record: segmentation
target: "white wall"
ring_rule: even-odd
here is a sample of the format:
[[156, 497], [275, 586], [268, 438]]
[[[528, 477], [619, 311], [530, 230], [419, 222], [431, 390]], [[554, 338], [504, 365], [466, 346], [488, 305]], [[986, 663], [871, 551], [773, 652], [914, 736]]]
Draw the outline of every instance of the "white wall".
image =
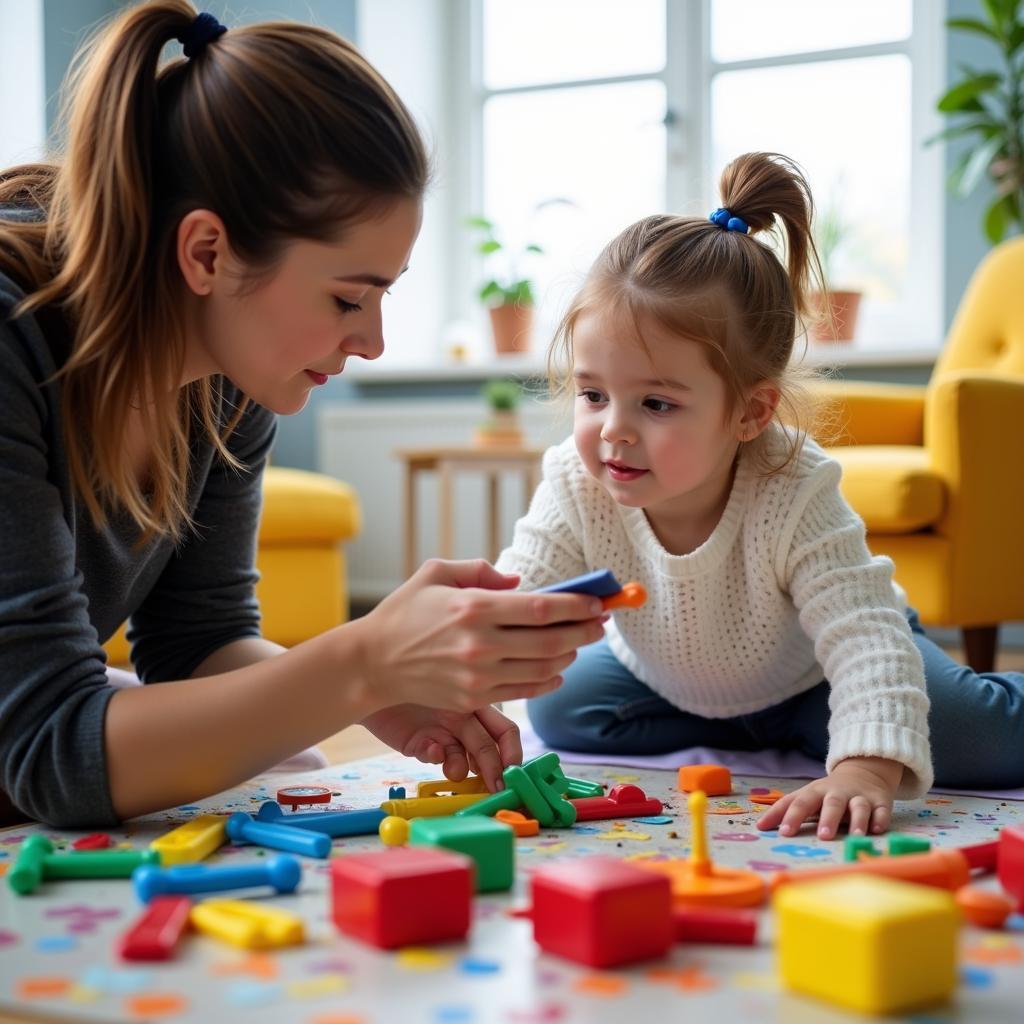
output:
[[43, 159], [46, 133], [43, 32], [43, 0], [0, 0], [0, 108], [3, 112], [0, 134], [0, 168]]

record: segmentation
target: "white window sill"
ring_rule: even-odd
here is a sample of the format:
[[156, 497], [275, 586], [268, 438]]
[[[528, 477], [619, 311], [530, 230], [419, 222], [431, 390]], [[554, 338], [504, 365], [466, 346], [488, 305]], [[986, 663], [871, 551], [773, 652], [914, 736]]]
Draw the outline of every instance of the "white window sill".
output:
[[[354, 359], [346, 368], [345, 377], [360, 385], [484, 380], [495, 377], [542, 378], [546, 377], [546, 364], [542, 354], [529, 353], [467, 362], [459, 362], [413, 364], [389, 361], [386, 354], [382, 360], [371, 363]], [[808, 365], [841, 369], [864, 367], [907, 367], [932, 366], [941, 351], [941, 344], [934, 341], [907, 342], [881, 347], [855, 341], [810, 344], [803, 358]], [[798, 358], [803, 352], [799, 345], [796, 351]]]

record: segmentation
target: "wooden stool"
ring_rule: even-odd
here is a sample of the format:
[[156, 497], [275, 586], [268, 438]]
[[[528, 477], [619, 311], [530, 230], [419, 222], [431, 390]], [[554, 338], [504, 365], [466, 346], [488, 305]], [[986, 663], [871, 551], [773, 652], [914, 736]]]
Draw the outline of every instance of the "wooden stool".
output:
[[527, 507], [539, 481], [540, 461], [544, 449], [519, 447], [468, 447], [456, 447], [398, 450], [395, 454], [404, 461], [404, 550], [406, 579], [417, 569], [416, 546], [416, 526], [417, 516], [416, 477], [422, 471], [436, 471], [439, 475], [439, 535], [440, 557], [448, 559], [453, 558], [454, 518], [454, 477], [456, 472], [467, 470], [485, 473], [487, 477], [487, 498], [488, 558], [493, 562], [500, 552], [498, 498], [498, 474], [509, 471], [522, 472], [526, 488], [526, 503]]

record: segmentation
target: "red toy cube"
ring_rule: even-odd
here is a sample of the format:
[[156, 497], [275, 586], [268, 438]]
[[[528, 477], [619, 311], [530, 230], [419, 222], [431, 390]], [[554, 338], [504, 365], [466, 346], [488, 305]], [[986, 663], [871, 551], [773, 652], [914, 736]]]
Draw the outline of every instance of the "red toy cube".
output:
[[389, 949], [407, 945], [462, 940], [469, 930], [474, 882], [474, 865], [471, 858], [452, 851], [421, 847], [396, 847], [385, 851], [343, 856], [331, 861], [333, 920], [340, 931], [380, 948]]
[[596, 856], [539, 868], [532, 877], [534, 940], [546, 951], [595, 968], [605, 968], [662, 957], [675, 940], [669, 879], [613, 858]]
[[1005, 826], [1000, 832], [997, 856], [997, 872], [1000, 884], [1016, 900], [1018, 911], [1024, 912], [1024, 825]]

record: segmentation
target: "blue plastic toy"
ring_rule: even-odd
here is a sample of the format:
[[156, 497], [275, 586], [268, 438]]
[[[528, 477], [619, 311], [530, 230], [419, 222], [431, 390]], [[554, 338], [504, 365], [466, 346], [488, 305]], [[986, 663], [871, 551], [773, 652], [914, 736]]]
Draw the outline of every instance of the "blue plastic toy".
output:
[[234, 866], [215, 867], [198, 864], [179, 865], [170, 868], [140, 867], [133, 872], [132, 878], [137, 896], [145, 904], [157, 896], [168, 894], [192, 894], [269, 885], [279, 893], [291, 893], [296, 889], [301, 877], [301, 866], [297, 859], [288, 855], [281, 855], [258, 863]]
[[380, 823], [386, 816], [385, 812], [377, 808], [363, 809], [333, 812], [316, 812], [285, 815], [279, 804], [274, 801], [266, 801], [259, 809], [256, 815], [257, 821], [323, 833], [333, 837], [377, 834]]
[[323, 833], [300, 829], [293, 829], [286, 825], [254, 820], [252, 816], [244, 812], [236, 812], [229, 817], [226, 824], [226, 832], [231, 841], [237, 843], [250, 843], [311, 857], [324, 858], [329, 856], [331, 845], [331, 837]]
[[610, 570], [598, 570], [568, 580], [541, 588], [537, 592], [544, 592], [548, 593], [557, 592], [584, 593], [603, 598], [612, 596], [622, 591], [622, 586]]

